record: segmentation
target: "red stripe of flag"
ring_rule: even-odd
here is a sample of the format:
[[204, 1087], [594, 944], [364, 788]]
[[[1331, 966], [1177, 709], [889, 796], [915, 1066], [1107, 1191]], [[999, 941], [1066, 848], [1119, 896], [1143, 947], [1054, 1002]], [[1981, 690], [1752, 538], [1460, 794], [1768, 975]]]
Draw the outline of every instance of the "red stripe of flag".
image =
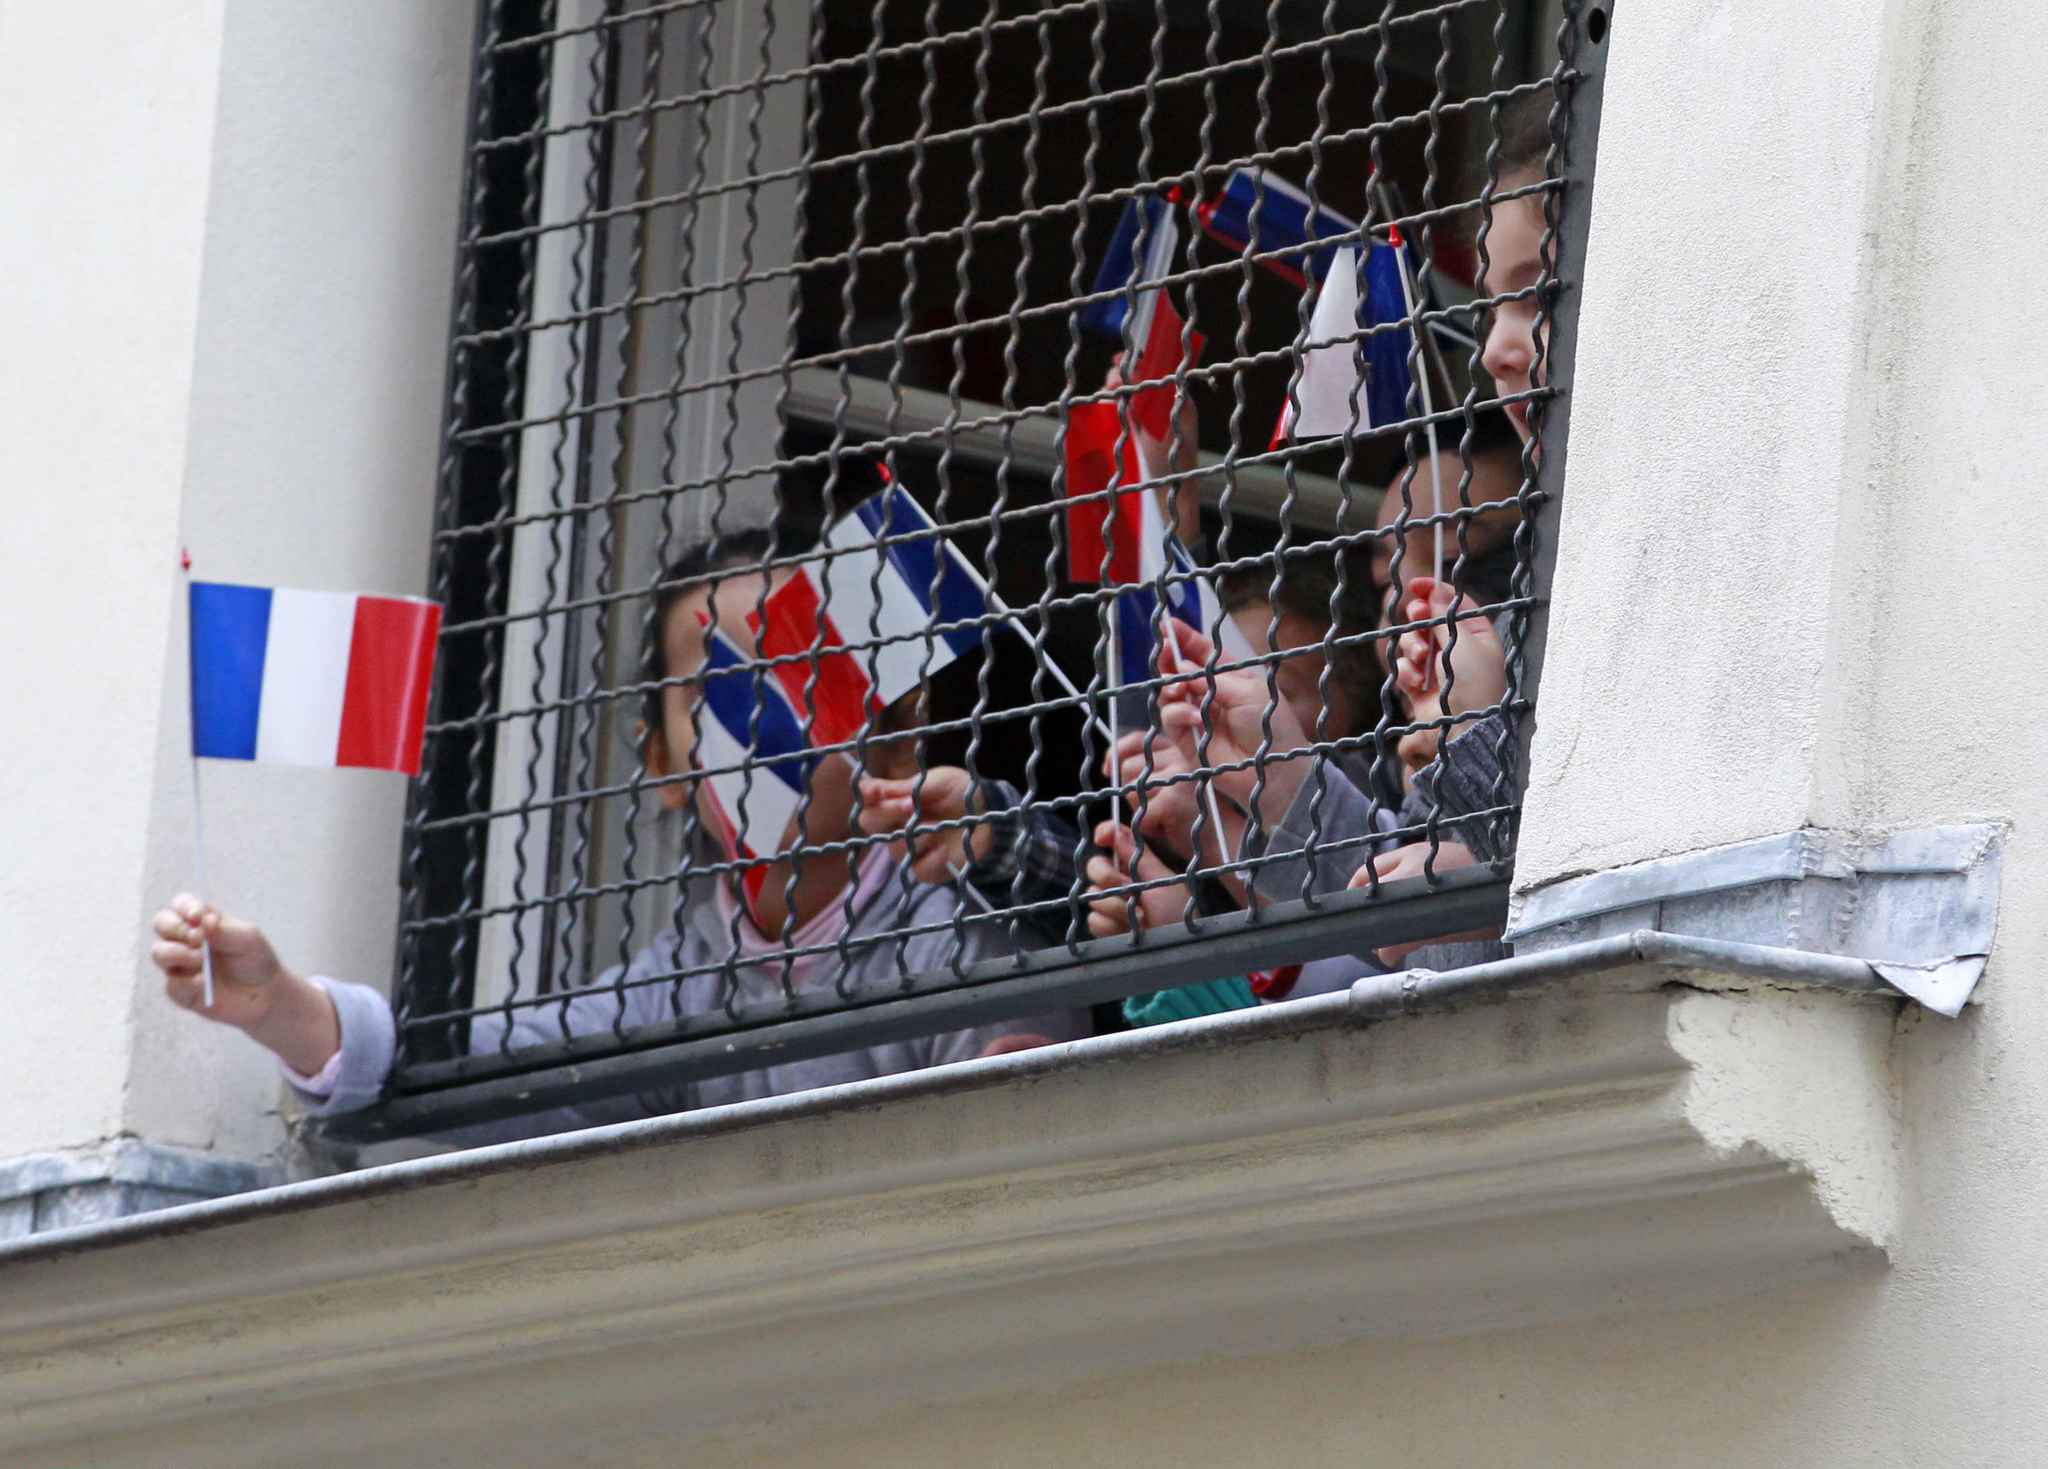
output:
[[442, 611], [437, 604], [407, 599], [362, 596], [357, 599], [336, 755], [336, 766], [380, 769], [418, 775], [425, 719]]
[[[1160, 386], [1137, 393], [1130, 402], [1133, 423], [1162, 444], [1169, 442], [1174, 395], [1172, 380], [1180, 370], [1182, 361], [1182, 338], [1185, 322], [1162, 289], [1155, 300], [1146, 341], [1140, 345], [1135, 368], [1127, 377], [1133, 383], [1160, 381]], [[1188, 367], [1198, 363], [1205, 344], [1200, 332], [1188, 333]]]
[[[1142, 478], [1134, 435], [1123, 428], [1117, 404], [1111, 402], [1072, 403], [1068, 411], [1065, 445], [1065, 493], [1070, 497], [1101, 495], [1114, 481], [1127, 488], [1136, 486]], [[1108, 533], [1109, 499], [1099, 498], [1065, 506], [1069, 580], [1090, 585], [1101, 580]], [[1142, 578], [1137, 552], [1140, 506], [1119, 493], [1115, 555], [1110, 557], [1109, 580], [1116, 584], [1134, 583]], [[1123, 471], [1116, 473], [1118, 435], [1123, 437]]]
[[810, 710], [810, 736], [812, 745], [831, 745], [854, 739], [861, 729], [871, 686], [859, 657], [843, 649], [843, 640], [826, 612], [808, 575], [792, 575], [764, 604], [762, 618], [751, 618], [762, 657], [816, 656], [816, 683], [812, 687], [810, 662], [778, 664], [770, 670], [801, 717]]

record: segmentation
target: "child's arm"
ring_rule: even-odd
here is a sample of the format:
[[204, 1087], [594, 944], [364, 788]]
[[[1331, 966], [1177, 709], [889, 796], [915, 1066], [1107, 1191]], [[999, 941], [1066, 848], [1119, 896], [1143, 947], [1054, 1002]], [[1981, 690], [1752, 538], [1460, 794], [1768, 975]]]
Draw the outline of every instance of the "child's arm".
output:
[[[340, 1025], [334, 1003], [325, 990], [283, 965], [262, 932], [253, 924], [226, 916], [188, 894], [180, 894], [153, 918], [152, 958], [165, 977], [166, 993], [171, 1002], [217, 1022], [239, 1028], [301, 1075], [317, 1075], [341, 1047]], [[215, 984], [213, 1005], [204, 1003], [202, 944], [211, 948]]]

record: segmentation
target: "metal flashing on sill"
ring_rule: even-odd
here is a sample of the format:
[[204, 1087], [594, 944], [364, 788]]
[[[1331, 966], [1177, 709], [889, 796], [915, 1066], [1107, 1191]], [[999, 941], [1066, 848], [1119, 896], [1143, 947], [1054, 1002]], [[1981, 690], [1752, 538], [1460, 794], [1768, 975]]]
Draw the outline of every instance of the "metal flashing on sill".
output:
[[1808, 828], [1568, 879], [1517, 897], [1506, 937], [1523, 953], [1580, 945], [1589, 940], [1645, 930], [1839, 956], [1878, 956], [1867, 961], [1890, 985], [1939, 1013], [1953, 1017], [1967, 1002], [1983, 972], [1995, 933], [2003, 827], [1981, 823], [1874, 834]]
[[415, 1159], [0, 1243], [0, 1271], [6, 1266], [412, 1191], [841, 1113], [1137, 1062], [1144, 1059], [1389, 1020], [1644, 965], [1661, 972], [1636, 987], [1655, 989], [1680, 974], [1725, 976], [1832, 989], [1859, 995], [1896, 993], [1876, 967], [1861, 960], [1643, 931], [1448, 972], [1408, 971], [1362, 978], [1349, 990], [799, 1093]]

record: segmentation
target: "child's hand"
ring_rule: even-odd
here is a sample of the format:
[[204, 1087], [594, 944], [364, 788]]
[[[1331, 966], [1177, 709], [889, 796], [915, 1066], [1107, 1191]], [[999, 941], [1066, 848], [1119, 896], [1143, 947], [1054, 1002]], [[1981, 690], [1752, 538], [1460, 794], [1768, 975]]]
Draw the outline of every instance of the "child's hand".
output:
[[[1491, 618], [1478, 616], [1458, 620], [1456, 646], [1449, 651], [1450, 682], [1445, 681], [1447, 629], [1440, 626], [1410, 631], [1399, 639], [1395, 680], [1413, 722], [1425, 724], [1447, 715], [1469, 715], [1498, 704], [1506, 694], [1505, 654]], [[1423, 576], [1405, 584], [1401, 618], [1412, 623], [1446, 616], [1452, 607], [1456, 591], [1447, 583]], [[1399, 740], [1396, 753], [1411, 776], [1427, 767], [1436, 757], [1443, 741], [1456, 727], [1413, 729]]]
[[922, 777], [893, 779], [864, 774], [857, 781], [860, 803], [858, 826], [863, 833], [874, 835], [906, 830], [915, 818], [920, 826], [911, 843], [911, 874], [920, 881], [937, 885], [952, 881], [955, 869], [963, 873], [987, 853], [993, 836], [986, 825], [937, 831], [923, 829], [926, 825], [964, 819], [975, 796], [973, 778], [961, 767], [934, 766]]
[[[1429, 861], [1429, 845], [1425, 842], [1412, 843], [1376, 857], [1358, 869], [1348, 886], [1353, 889], [1371, 887], [1375, 881], [1388, 882], [1477, 866], [1477, 859], [1467, 845], [1452, 841], [1441, 841], [1437, 846], [1434, 862]], [[1501, 931], [1497, 928], [1432, 936], [1383, 947], [1374, 951], [1381, 962], [1392, 969], [1416, 949], [1430, 944], [1498, 938]]]
[[[1166, 737], [1196, 751], [1205, 727], [1208, 734], [1207, 763], [1212, 766], [1245, 763], [1245, 768], [1220, 772], [1213, 777], [1214, 788], [1247, 809], [1261, 771], [1250, 763], [1261, 748], [1270, 711], [1271, 742], [1260, 794], [1261, 819], [1268, 830], [1277, 825], [1310, 770], [1306, 760], [1286, 758], [1309, 749], [1309, 738], [1286, 699], [1270, 699], [1264, 670], [1243, 669], [1215, 674], [1213, 702], [1208, 675], [1197, 672], [1162, 687], [1159, 698], [1161, 723]], [[1182, 666], [1192, 670], [1204, 667], [1214, 651], [1208, 637], [1170, 617], [1163, 626], [1176, 641]]]
[[[318, 1073], [340, 1046], [339, 1021], [327, 991], [287, 969], [256, 925], [228, 917], [188, 894], [180, 894], [152, 918], [152, 960], [165, 976], [165, 993], [172, 1003], [218, 1022], [240, 1028], [304, 1076]], [[204, 945], [212, 950], [214, 997], [211, 1007], [204, 1003]]]
[[[1200, 425], [1198, 408], [1191, 394], [1183, 391], [1176, 400], [1174, 420], [1177, 433], [1172, 438], [1173, 455], [1169, 470], [1178, 474], [1190, 473], [1199, 466]], [[1162, 496], [1174, 513], [1176, 532], [1184, 545], [1191, 547], [1198, 543], [1201, 533], [1201, 496], [1197, 482], [1183, 479], [1175, 492]], [[1120, 351], [1113, 359], [1103, 384], [1104, 391], [1113, 391], [1126, 385], [1123, 373], [1123, 355]]]
[[[1457, 624], [1457, 643], [1449, 652], [1450, 687], [1445, 690], [1445, 650], [1450, 638], [1443, 625], [1408, 631], [1399, 639], [1396, 678], [1398, 686], [1424, 718], [1442, 717], [1446, 695], [1450, 714], [1467, 714], [1494, 706], [1504, 697], [1506, 688], [1505, 652], [1490, 616], [1466, 614], [1477, 606], [1467, 597]], [[1401, 613], [1403, 622], [1419, 622], [1446, 617], [1457, 595], [1451, 584], [1420, 576], [1407, 582], [1403, 589]]]
[[[1094, 831], [1094, 841], [1103, 851], [1090, 858], [1084, 870], [1092, 892], [1107, 892], [1137, 881], [1149, 881], [1172, 877], [1174, 873], [1149, 846], [1142, 857], [1137, 856], [1135, 838], [1127, 827], [1104, 821]], [[1088, 926], [1091, 937], [1104, 938], [1128, 931], [1131, 902], [1135, 896], [1139, 925], [1148, 928], [1175, 925], [1185, 921], [1188, 892], [1183, 881], [1147, 889], [1135, 895], [1121, 894], [1091, 900]]]
[[[172, 1003], [216, 1021], [246, 1029], [264, 1018], [284, 971], [267, 939], [252, 923], [227, 917], [189, 894], [180, 894], [153, 917], [152, 959], [165, 976], [165, 992]], [[204, 945], [212, 948], [215, 1001], [210, 1008], [204, 1002]]]
[[[1156, 731], [1136, 731], [1122, 735], [1116, 750], [1112, 777], [1126, 788], [1124, 798], [1132, 813], [1131, 822], [1148, 841], [1176, 854], [1192, 851], [1198, 826], [1201, 834], [1203, 865], [1216, 867], [1230, 860], [1241, 844], [1245, 825], [1234, 800], [1219, 800], [1212, 812], [1202, 796], [1203, 782], [1191, 778], [1164, 785], [1155, 783], [1189, 775], [1200, 768], [1195, 740], [1190, 734], [1171, 740]], [[1147, 779], [1142, 802], [1135, 788], [1142, 777]], [[1112, 771], [1111, 758], [1105, 757], [1105, 772]], [[1146, 762], [1148, 744], [1150, 748], [1149, 776]], [[1225, 825], [1222, 833], [1216, 829], [1218, 819]]]

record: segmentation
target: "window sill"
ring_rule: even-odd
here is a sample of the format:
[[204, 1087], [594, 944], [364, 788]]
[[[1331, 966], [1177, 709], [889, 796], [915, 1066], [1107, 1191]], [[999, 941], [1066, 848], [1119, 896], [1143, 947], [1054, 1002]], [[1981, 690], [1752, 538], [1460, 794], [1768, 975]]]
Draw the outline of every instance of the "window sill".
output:
[[1367, 1023], [1355, 996], [1340, 995], [758, 1104], [389, 1166], [0, 1247], [0, 1442], [8, 1462], [37, 1462], [27, 1445], [104, 1464], [162, 1462], [168, 1419], [233, 1415], [229, 1463], [379, 1461], [422, 1433], [479, 1435], [497, 1462], [560, 1465], [629, 1430], [679, 1451], [688, 1438], [800, 1413], [875, 1420], [908, 1406], [1178, 1360], [1243, 1358], [1364, 1336], [1432, 1336], [1716, 1299], [1880, 1262], [1895, 1216], [1889, 1002], [1679, 965], [1667, 955], [1497, 1001]]

